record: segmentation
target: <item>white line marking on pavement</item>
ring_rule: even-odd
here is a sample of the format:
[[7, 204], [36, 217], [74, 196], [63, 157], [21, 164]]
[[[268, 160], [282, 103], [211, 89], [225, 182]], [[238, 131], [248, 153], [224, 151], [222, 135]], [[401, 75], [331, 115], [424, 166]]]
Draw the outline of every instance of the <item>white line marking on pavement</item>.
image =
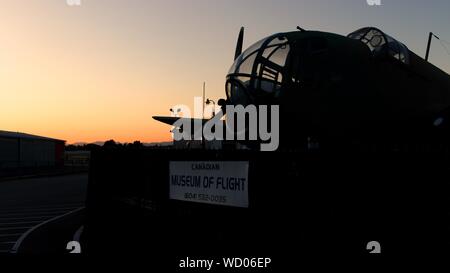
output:
[[82, 210], [86, 207], [81, 207], [79, 208], [62, 215], [60, 215], [45, 221], [33, 227], [20, 236], [20, 237], [16, 242], [12, 248], [10, 252], [11, 253], [17, 253], [20, 247], [20, 246], [27, 236], [37, 229], [47, 224], [64, 217]]
[[0, 217], [0, 221], [5, 220], [18, 220], [35, 219], [42, 219], [54, 217], [56, 215], [60, 215], [64, 213], [56, 213], [58, 214], [41, 215], [32, 216], [20, 217], [4, 217]]
[[2, 218], [5, 216], [15, 216], [28, 215], [32, 215], [49, 214], [60, 213], [64, 213], [64, 211], [70, 211], [77, 208], [69, 208], [71, 209], [59, 210], [50, 210], [46, 211], [30, 212], [12, 213], [0, 214], [0, 218]]
[[31, 228], [33, 226], [27, 226], [25, 227], [12, 227], [4, 228], [0, 228], [0, 231], [8, 230], [27, 229]]
[[24, 222], [14, 222], [4, 223], [0, 223], [0, 227], [15, 225], [29, 224], [33, 224], [41, 222], [42, 221], [28, 221]]
[[4, 237], [19, 236], [23, 234], [21, 233], [14, 233], [12, 234], [0, 234], [0, 237]]
[[3, 209], [1, 210], [0, 211], [22, 210], [23, 209], [47, 209], [56, 208], [75, 207], [81, 207], [85, 205], [85, 203], [66, 203], [62, 204], [58, 203], [60, 204], [50, 204], [39, 206], [32, 206], [34, 205], [27, 206], [9, 207], [8, 206], [8, 210]]
[[8, 214], [12, 214], [31, 213], [36, 213], [50, 211], [70, 210], [71, 210], [81, 207], [79, 206], [70, 206], [68, 207], [61, 207], [37, 209], [28, 209], [12, 210], [8, 210], [2, 211], [1, 210], [0, 215]]
[[74, 234], [73, 237], [74, 242], [75, 241], [80, 242], [81, 236], [84, 229], [84, 225], [83, 225], [78, 229], [77, 230]]

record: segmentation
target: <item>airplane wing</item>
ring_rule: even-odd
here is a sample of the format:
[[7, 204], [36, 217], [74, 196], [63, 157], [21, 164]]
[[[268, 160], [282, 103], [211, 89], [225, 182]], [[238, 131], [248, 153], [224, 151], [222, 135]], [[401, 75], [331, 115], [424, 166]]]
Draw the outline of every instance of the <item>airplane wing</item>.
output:
[[181, 119], [183, 119], [189, 122], [189, 121], [192, 122], [193, 125], [195, 121], [201, 121], [203, 125], [211, 119], [207, 119], [189, 118], [178, 117], [166, 116], [153, 116], [152, 118], [163, 123], [170, 125], [172, 125], [177, 121]]

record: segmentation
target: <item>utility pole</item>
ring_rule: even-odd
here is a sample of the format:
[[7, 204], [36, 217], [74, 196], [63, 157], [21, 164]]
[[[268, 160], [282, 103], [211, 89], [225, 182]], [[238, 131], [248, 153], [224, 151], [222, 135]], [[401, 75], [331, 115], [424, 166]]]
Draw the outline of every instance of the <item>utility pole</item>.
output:
[[203, 89], [202, 104], [202, 120], [204, 117], [205, 101], [205, 92], [206, 82], [203, 82]]
[[205, 141], [203, 135], [203, 120], [204, 116], [205, 102], [206, 83], [207, 82], [203, 82], [203, 89], [202, 106], [202, 115], [201, 119], [202, 125], [202, 136], [201, 140], [202, 148], [205, 149]]
[[427, 45], [425, 60], [428, 61], [429, 57], [430, 50], [432, 38], [434, 37], [439, 40], [440, 38], [431, 32], [430, 31]]

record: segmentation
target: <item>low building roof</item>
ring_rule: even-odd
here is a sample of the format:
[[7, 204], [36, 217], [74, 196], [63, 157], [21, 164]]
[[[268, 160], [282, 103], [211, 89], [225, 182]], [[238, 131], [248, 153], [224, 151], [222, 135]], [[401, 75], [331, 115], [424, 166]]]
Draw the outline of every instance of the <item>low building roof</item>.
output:
[[17, 138], [26, 139], [43, 140], [59, 142], [65, 142], [65, 140], [63, 140], [52, 138], [40, 136], [29, 134], [18, 132], [13, 132], [0, 130], [0, 137], [9, 138]]

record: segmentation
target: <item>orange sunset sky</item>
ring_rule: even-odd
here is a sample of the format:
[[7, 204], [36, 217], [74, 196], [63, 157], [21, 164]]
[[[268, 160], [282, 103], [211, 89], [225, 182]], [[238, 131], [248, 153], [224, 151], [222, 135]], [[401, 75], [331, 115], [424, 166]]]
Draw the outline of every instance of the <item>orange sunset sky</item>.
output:
[[[245, 1], [225, 0], [82, 0], [80, 6], [68, 6], [65, 0], [0, 0], [0, 130], [17, 131], [63, 139], [69, 143], [101, 141], [112, 139], [122, 142], [140, 141], [155, 142], [171, 140], [170, 127], [152, 120], [152, 115], [170, 115], [169, 108], [176, 104], [192, 105], [194, 96], [201, 96], [203, 80], [207, 82], [207, 97], [216, 100], [224, 96], [224, 78], [233, 60], [235, 43], [240, 26], [246, 26], [245, 47], [271, 33], [295, 30], [295, 26], [339, 33], [345, 35], [363, 26], [377, 26], [406, 44], [411, 49], [423, 57], [429, 30], [450, 41], [450, 1], [423, 1], [410, 0], [384, 1], [382, 7], [369, 7], [364, 0], [319, 0], [289, 1], [249, 0]], [[443, 47], [434, 43], [430, 60], [446, 72], [450, 72], [450, 57]]]

